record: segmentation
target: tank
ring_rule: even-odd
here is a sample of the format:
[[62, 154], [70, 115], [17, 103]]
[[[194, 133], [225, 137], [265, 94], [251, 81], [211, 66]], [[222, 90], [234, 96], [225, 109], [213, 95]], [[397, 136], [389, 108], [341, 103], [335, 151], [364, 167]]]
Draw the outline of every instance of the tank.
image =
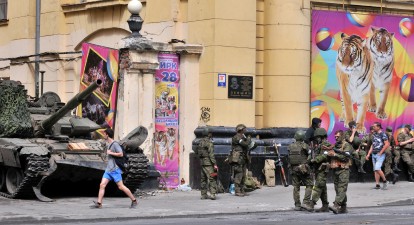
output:
[[[27, 97], [27, 91], [18, 81], [0, 80], [0, 195], [9, 198], [25, 199], [37, 197], [40, 201], [53, 201], [42, 194], [42, 187], [53, 180], [79, 182], [95, 179], [97, 188], [106, 166], [106, 145], [103, 141], [93, 139], [93, 132], [103, 127], [87, 118], [76, 117], [70, 113], [102, 84], [102, 80], [97, 80], [84, 90], [64, 104], [56, 93], [46, 92], [38, 99], [31, 99]], [[140, 147], [147, 137], [148, 133], [146, 127], [139, 126], [118, 142], [123, 146], [129, 157], [129, 166], [123, 175], [125, 184], [133, 193], [148, 175], [148, 160]]]

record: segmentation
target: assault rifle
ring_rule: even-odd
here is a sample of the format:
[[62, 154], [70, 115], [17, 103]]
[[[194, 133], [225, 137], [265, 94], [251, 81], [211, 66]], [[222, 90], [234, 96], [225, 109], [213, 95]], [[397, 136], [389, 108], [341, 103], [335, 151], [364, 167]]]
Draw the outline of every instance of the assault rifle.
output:
[[279, 149], [278, 151], [278, 146], [280, 146], [280, 144], [274, 144], [274, 147], [276, 152], [277, 160], [275, 162], [276, 168], [279, 167], [280, 171], [280, 173], [281, 181], [284, 186], [284, 187], [288, 187], [290, 185], [287, 182], [287, 181], [284, 169], [282, 160], [280, 156]]

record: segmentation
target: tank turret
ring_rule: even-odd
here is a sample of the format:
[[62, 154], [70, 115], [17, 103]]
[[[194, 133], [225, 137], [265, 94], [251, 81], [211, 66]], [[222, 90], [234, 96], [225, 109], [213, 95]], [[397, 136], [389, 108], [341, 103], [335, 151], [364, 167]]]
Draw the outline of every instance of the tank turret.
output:
[[[83, 130], [87, 132], [91, 132], [100, 128], [100, 126], [86, 118], [77, 118], [73, 117], [69, 119], [70, 121], [69, 127], [62, 126], [58, 129], [52, 130], [52, 127], [61, 119], [85, 100], [88, 96], [92, 94], [94, 90], [98, 88], [102, 83], [102, 81], [98, 79], [83, 91], [79, 93], [71, 99], [62, 107], [46, 119], [42, 121], [38, 121], [35, 130], [34, 137], [42, 137], [46, 134], [53, 135], [59, 135], [64, 134], [69, 136], [75, 133], [79, 135], [80, 131], [76, 128], [81, 126], [73, 126], [74, 124], [81, 125], [83, 124], [85, 126], [82, 126]], [[89, 127], [89, 129], [84, 129], [85, 127]]]

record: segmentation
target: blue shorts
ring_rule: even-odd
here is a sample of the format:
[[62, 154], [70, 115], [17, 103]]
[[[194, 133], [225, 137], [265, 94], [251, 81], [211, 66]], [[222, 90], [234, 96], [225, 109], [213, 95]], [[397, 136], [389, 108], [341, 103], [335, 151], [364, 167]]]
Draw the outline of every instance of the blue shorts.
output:
[[103, 178], [105, 178], [111, 181], [115, 181], [113, 182], [117, 183], [122, 180], [122, 172], [118, 167], [117, 169], [111, 172], [104, 171], [106, 172], [104, 173]]
[[377, 155], [379, 154], [372, 154], [372, 159], [374, 171], [382, 170], [381, 169], [381, 168], [385, 159], [386, 156], [385, 152], [380, 156]]

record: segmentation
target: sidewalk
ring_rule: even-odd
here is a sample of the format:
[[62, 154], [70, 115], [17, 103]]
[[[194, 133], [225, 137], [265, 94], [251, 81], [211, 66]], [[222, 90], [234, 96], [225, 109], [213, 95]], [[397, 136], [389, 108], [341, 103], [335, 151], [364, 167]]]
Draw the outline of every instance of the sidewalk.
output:
[[[130, 200], [127, 197], [123, 198], [104, 198], [103, 209], [89, 209], [89, 206], [95, 198], [88, 197], [70, 198], [60, 198], [52, 203], [45, 203], [34, 200], [13, 200], [0, 197], [0, 224], [9, 223], [16, 221], [51, 220], [56, 221], [61, 221], [72, 220], [77, 221], [108, 218], [112, 219], [145, 218], [179, 217], [182, 216], [200, 216], [210, 214], [231, 214], [261, 212], [275, 212], [280, 211], [293, 210], [292, 187], [275, 186], [277, 187], [264, 187], [253, 192], [250, 192], [250, 196], [242, 197], [236, 197], [227, 193], [219, 194], [216, 200], [200, 200], [200, 191], [195, 191], [183, 192], [179, 191], [165, 192], [160, 191], [150, 192], [148, 196], [139, 198], [139, 204], [137, 209], [129, 209]], [[360, 207], [370, 207], [392, 205], [412, 205], [414, 198], [413, 190], [414, 183], [404, 182], [399, 182], [395, 185], [390, 185], [388, 190], [373, 190], [374, 183], [350, 183], [348, 191], [348, 205], [350, 212], [353, 208]], [[328, 184], [328, 198], [330, 202], [333, 202], [335, 195], [333, 184]], [[303, 197], [304, 186], [302, 187], [302, 196]], [[322, 204], [318, 201], [318, 207]]]

